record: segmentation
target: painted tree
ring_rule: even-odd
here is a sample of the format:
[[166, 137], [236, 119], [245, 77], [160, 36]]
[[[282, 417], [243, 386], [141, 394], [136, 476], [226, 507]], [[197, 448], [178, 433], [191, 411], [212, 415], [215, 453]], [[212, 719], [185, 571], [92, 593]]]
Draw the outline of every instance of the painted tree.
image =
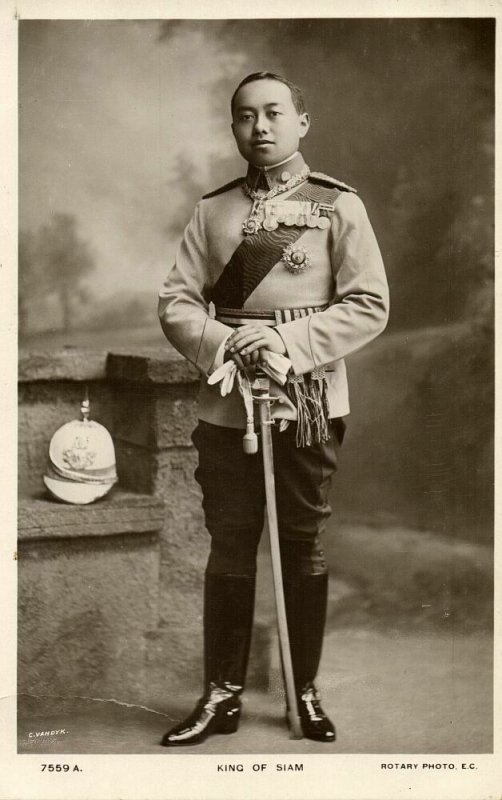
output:
[[18, 255], [19, 273], [18, 293], [19, 333], [23, 335], [29, 332], [29, 314], [30, 300], [34, 298], [37, 291], [39, 291], [40, 277], [39, 261], [36, 255], [37, 251], [36, 244], [36, 234], [30, 231], [20, 230], [19, 234]]
[[61, 311], [61, 327], [65, 332], [71, 329], [76, 302], [85, 302], [87, 294], [81, 280], [94, 269], [94, 258], [88, 243], [79, 235], [76, 217], [72, 214], [58, 213], [53, 215], [51, 221], [36, 232], [21, 231], [19, 246], [19, 321], [20, 333], [26, 333], [29, 326], [29, 316], [30, 308], [35, 300], [41, 301], [54, 294], [58, 297]]

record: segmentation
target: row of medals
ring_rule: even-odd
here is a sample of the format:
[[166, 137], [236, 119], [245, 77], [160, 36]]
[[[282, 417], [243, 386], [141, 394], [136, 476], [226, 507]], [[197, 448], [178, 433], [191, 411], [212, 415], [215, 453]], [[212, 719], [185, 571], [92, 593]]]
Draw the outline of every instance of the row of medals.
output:
[[242, 230], [245, 235], [252, 235], [263, 228], [267, 231], [274, 231], [281, 223], [289, 227], [293, 226], [326, 229], [330, 227], [330, 220], [328, 216], [321, 215], [321, 211], [328, 212], [333, 210], [331, 206], [308, 201], [289, 201], [285, 200], [281, 202], [267, 201], [266, 195], [262, 198], [258, 198], [254, 200], [250, 215], [243, 223]]

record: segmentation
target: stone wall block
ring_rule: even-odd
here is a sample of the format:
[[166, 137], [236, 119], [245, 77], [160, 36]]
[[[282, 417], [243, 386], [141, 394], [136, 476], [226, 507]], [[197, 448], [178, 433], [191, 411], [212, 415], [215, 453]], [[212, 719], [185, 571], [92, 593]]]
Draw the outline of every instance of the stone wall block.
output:
[[193, 475], [197, 462], [197, 456], [194, 447], [164, 450], [156, 457], [156, 473], [153, 493], [165, 501], [165, 525], [161, 535], [160, 554], [160, 617], [163, 625], [167, 623], [187, 632], [200, 624], [202, 587], [204, 571], [209, 551], [210, 538], [205, 528], [200, 489]]
[[153, 493], [164, 500], [166, 511], [166, 519], [171, 519], [179, 529], [178, 538], [185, 540], [192, 530], [198, 530], [203, 521], [203, 514], [201, 506], [202, 498], [201, 490], [194, 477], [194, 472], [197, 465], [197, 453], [193, 447], [167, 449], [155, 456], [155, 476], [153, 486]]
[[120, 486], [129, 491], [136, 491], [154, 495], [162, 499], [165, 505], [166, 525], [172, 529], [170, 538], [185, 542], [204, 526], [200, 489], [193, 475], [197, 462], [197, 455], [193, 447], [170, 448], [158, 453], [136, 445], [126, 443], [118, 439], [115, 443], [117, 462], [117, 470]]
[[200, 622], [201, 587], [209, 550], [210, 538], [205, 528], [200, 489], [193, 475], [197, 462], [197, 455], [193, 447], [175, 447], [156, 453], [135, 445], [127, 444], [118, 440], [116, 444], [117, 466], [120, 483], [123, 488], [153, 494], [164, 502], [164, 526], [160, 535], [160, 572], [159, 605], [161, 625], [169, 624], [177, 630], [184, 631], [181, 640], [191, 639], [193, 630]]
[[119, 439], [115, 439], [115, 448], [118, 480], [121, 487], [128, 491], [139, 492], [147, 494], [153, 494], [156, 472], [156, 456], [148, 450], [139, 446], [124, 442]]
[[158, 696], [163, 698], [163, 702], [169, 707], [174, 696], [192, 694], [194, 698], [199, 696], [203, 683], [203, 633], [201, 621], [189, 628], [174, 621], [165, 622], [147, 637], [148, 644], [147, 659], [150, 693], [153, 697]]
[[155, 438], [153, 425], [154, 405], [151, 388], [144, 385], [114, 387], [114, 429], [116, 444], [120, 441], [130, 444], [138, 445], [145, 448], [153, 449], [155, 444]]
[[154, 421], [155, 443], [158, 450], [162, 450], [169, 447], [192, 447], [191, 436], [196, 426], [198, 417], [198, 409], [197, 398], [198, 390], [196, 385], [185, 384], [180, 386], [164, 388], [156, 393], [154, 405]]
[[158, 387], [145, 384], [121, 384], [115, 391], [115, 439], [131, 444], [138, 445], [156, 451], [175, 446], [190, 446], [192, 429], [196, 426], [197, 412], [196, 386], [190, 384]]
[[154, 534], [133, 536], [58, 541], [21, 542], [19, 549], [19, 647], [18, 656], [20, 693], [113, 698], [136, 703], [147, 695], [146, 663], [147, 645], [146, 633], [155, 629], [158, 617], [158, 537]]

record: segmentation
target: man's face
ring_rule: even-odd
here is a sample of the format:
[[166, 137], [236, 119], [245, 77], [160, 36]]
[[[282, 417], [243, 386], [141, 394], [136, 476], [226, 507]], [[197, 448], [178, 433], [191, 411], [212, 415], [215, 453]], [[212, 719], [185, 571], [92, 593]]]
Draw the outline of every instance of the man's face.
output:
[[235, 96], [232, 129], [240, 154], [250, 163], [258, 167], [272, 166], [286, 159], [298, 150], [300, 140], [307, 134], [310, 124], [308, 114], [298, 114], [293, 102], [289, 87], [279, 81], [270, 79], [262, 79], [244, 85]]

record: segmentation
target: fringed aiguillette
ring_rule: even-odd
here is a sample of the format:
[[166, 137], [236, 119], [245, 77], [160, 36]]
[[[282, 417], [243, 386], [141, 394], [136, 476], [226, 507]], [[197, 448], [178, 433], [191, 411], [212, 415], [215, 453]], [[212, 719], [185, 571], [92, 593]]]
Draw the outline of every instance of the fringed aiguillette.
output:
[[324, 368], [320, 367], [315, 369], [312, 373], [298, 376], [289, 376], [287, 386], [288, 395], [297, 410], [297, 430], [296, 443], [298, 447], [309, 446], [314, 443], [323, 443], [329, 440], [329, 412], [326, 376]]

